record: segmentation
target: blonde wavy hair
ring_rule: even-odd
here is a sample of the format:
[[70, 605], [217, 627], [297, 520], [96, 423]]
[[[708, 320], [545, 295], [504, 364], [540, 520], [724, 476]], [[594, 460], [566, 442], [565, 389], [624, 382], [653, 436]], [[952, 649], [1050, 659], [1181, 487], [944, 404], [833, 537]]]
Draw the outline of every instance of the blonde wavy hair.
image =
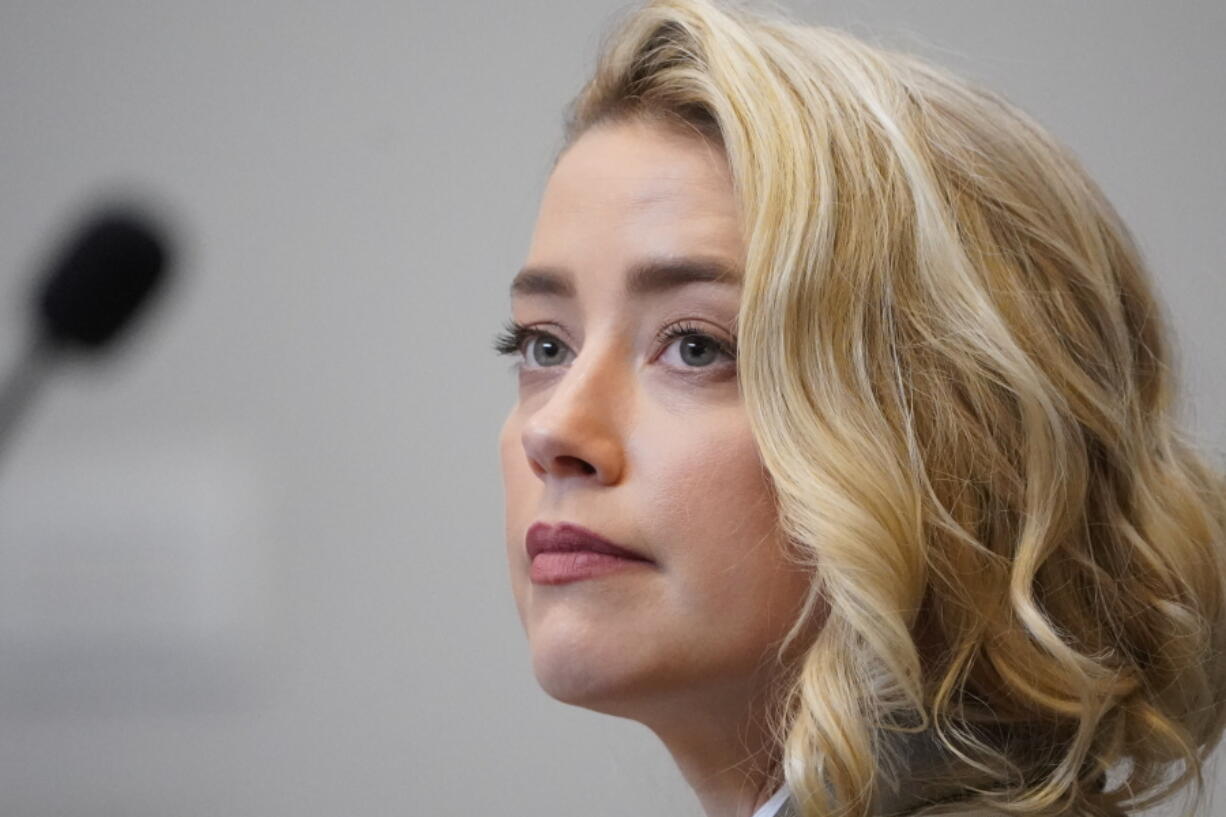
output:
[[785, 646], [805, 637], [773, 721], [784, 777], [804, 817], [868, 817], [874, 782], [899, 778], [888, 734], [932, 730], [964, 795], [941, 814], [973, 813], [988, 806], [1014, 815], [1118, 814], [1155, 805], [1195, 781], [1194, 809], [1202, 803], [1205, 761], [1226, 728], [1226, 482], [1178, 425], [1167, 320], [1127, 228], [1078, 163], [1029, 117], [997, 96], [913, 57], [871, 46], [836, 30], [799, 24], [782, 11], [700, 0], [655, 0], [628, 10], [604, 40], [594, 73], [568, 107], [560, 155], [589, 128], [637, 117], [694, 131], [726, 151], [746, 233], [746, 268], [738, 320], [740, 389], [796, 560], [812, 568], [815, 582]]

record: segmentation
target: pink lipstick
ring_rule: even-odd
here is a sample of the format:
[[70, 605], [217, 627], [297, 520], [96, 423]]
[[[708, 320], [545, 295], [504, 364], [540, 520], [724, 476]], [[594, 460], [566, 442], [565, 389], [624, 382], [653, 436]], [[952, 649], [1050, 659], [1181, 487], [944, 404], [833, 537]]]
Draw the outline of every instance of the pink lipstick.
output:
[[597, 577], [624, 570], [638, 569], [655, 563], [638, 552], [614, 543], [583, 527], [569, 523], [562, 523], [552, 526], [538, 521], [528, 529], [525, 539], [526, 552], [531, 562], [530, 578], [536, 584], [560, 584]]

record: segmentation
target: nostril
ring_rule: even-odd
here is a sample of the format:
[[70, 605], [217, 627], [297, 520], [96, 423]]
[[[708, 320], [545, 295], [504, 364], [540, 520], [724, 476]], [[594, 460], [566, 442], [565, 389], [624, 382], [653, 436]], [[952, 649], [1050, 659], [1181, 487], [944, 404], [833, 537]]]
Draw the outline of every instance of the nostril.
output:
[[596, 472], [595, 467], [583, 459], [576, 457], [567, 455], [558, 458], [559, 465], [566, 468], [573, 468], [585, 475], [590, 475]]

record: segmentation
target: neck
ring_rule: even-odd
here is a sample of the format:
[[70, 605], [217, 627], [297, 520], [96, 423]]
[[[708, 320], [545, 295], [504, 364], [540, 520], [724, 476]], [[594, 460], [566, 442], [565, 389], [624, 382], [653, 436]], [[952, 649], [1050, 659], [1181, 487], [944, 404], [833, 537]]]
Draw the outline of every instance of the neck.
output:
[[671, 716], [646, 723], [664, 744], [684, 778], [697, 795], [706, 817], [751, 817], [777, 790], [782, 783], [779, 768], [779, 757], [767, 722], [768, 712], [762, 696], [739, 694], [725, 698], [739, 703], [729, 706], [716, 703], [696, 704], [693, 700], [669, 708]]

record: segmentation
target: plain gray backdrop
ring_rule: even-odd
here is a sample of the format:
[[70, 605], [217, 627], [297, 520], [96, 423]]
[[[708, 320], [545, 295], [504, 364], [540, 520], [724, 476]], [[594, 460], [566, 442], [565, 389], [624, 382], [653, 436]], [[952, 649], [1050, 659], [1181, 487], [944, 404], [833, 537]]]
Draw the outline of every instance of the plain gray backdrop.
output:
[[[30, 277], [89, 203], [119, 192], [159, 203], [180, 234], [177, 285], [111, 361], [56, 371], [0, 460], [0, 815], [217, 815], [253, 817], [470, 814], [700, 816], [698, 804], [651, 733], [639, 725], [555, 703], [537, 688], [507, 582], [496, 432], [515, 398], [514, 380], [489, 343], [508, 311], [506, 285], [524, 257], [548, 163], [559, 140], [562, 108], [592, 68], [599, 39], [623, 4], [605, 0], [299, 3], [3, 2], [0, 12], [0, 366], [20, 354]], [[1220, 2], [793, 0], [798, 15], [928, 56], [1001, 91], [1037, 117], [1082, 158], [1136, 233], [1173, 320], [1187, 393], [1186, 421], [1222, 462], [1226, 329], [1223, 41], [1226, 17]]]

